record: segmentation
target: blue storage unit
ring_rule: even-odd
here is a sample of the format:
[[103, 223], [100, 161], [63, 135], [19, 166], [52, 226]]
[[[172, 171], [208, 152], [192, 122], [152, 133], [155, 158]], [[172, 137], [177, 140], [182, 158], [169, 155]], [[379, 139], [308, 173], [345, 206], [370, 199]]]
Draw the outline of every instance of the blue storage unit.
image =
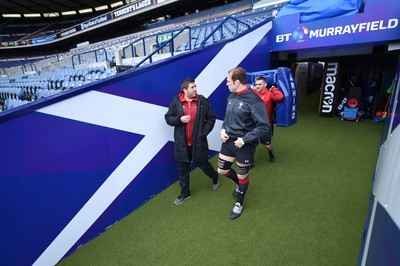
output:
[[297, 93], [297, 87], [295, 83], [294, 78], [290, 69], [285, 67], [281, 67], [276, 69], [255, 72], [251, 72], [247, 73], [247, 83], [254, 86], [256, 78], [260, 76], [264, 76], [268, 85], [274, 85], [283, 93], [285, 97], [283, 101], [278, 102], [276, 105], [276, 125], [282, 127], [288, 127], [295, 124], [297, 121], [298, 104]]

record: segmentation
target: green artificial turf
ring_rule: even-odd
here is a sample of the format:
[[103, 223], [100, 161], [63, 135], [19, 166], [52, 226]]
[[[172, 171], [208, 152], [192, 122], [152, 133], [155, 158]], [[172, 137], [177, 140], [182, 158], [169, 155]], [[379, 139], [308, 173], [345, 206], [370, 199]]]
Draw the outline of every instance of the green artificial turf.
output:
[[[235, 201], [232, 195], [233, 182], [221, 176], [221, 187], [216, 191], [212, 190], [210, 181], [198, 168], [191, 173], [191, 198], [178, 206], [173, 205], [173, 200], [179, 193], [178, 182], [173, 185], [92, 241], [62, 261], [59, 265], [356, 265], [359, 253], [377, 156], [382, 125], [369, 120], [353, 121], [341, 121], [339, 117], [325, 118], [318, 116], [318, 95], [307, 96], [299, 105], [298, 123], [288, 128], [276, 127], [273, 141], [276, 158], [275, 164], [267, 161], [267, 153], [263, 146], [258, 147], [256, 155], [256, 166], [250, 170], [250, 185], [245, 200], [242, 216], [232, 221], [228, 217]], [[217, 157], [210, 159], [215, 166]]]

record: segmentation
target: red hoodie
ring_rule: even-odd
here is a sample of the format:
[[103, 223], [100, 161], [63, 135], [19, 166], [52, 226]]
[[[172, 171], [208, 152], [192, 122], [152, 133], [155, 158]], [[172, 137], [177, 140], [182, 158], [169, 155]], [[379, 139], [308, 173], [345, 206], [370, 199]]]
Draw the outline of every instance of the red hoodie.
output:
[[272, 87], [269, 91], [267, 87], [263, 92], [259, 93], [258, 91], [254, 90], [255, 93], [260, 96], [261, 99], [263, 100], [266, 107], [267, 113], [268, 113], [269, 123], [272, 124], [273, 107], [273, 103], [278, 102], [284, 99], [284, 96], [282, 92], [277, 88], [273, 86]]

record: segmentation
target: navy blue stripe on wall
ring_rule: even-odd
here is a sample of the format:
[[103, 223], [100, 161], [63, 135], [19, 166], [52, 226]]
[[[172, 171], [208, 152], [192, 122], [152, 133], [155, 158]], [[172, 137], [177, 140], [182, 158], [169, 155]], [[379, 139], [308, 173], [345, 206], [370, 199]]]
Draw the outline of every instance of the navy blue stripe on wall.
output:
[[399, 229], [383, 206], [378, 202], [377, 203], [375, 217], [367, 256], [366, 265], [370, 266], [383, 265], [400, 265], [400, 231]]
[[[0, 154], [1, 165], [8, 165], [2, 168], [2, 180], [0, 188], [0, 194], [8, 200], [7, 204], [1, 203], [2, 212], [9, 215], [7, 219], [2, 219], [1, 228], [5, 229], [2, 238], [12, 240], [3, 250], [14, 251], [25, 256], [6, 256], [11, 261], [2, 261], [0, 265], [25, 265], [29, 260], [32, 264], [36, 259], [65, 226], [65, 221], [71, 220], [79, 210], [88, 200], [134, 147], [139, 143], [143, 136], [90, 124], [34, 112], [18, 118], [7, 121], [2, 124], [2, 132], [9, 137], [2, 145], [9, 152]], [[44, 220], [47, 223], [46, 234], [42, 232]]]

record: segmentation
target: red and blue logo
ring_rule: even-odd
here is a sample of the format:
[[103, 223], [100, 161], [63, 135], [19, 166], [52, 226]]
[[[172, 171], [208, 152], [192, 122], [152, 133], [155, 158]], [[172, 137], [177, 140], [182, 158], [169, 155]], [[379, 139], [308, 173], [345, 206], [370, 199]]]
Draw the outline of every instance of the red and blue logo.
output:
[[294, 31], [292, 35], [292, 39], [298, 43], [305, 42], [304, 37], [309, 34], [309, 29], [307, 27], [303, 26], [298, 26], [300, 27], [297, 27], [295, 31]]

